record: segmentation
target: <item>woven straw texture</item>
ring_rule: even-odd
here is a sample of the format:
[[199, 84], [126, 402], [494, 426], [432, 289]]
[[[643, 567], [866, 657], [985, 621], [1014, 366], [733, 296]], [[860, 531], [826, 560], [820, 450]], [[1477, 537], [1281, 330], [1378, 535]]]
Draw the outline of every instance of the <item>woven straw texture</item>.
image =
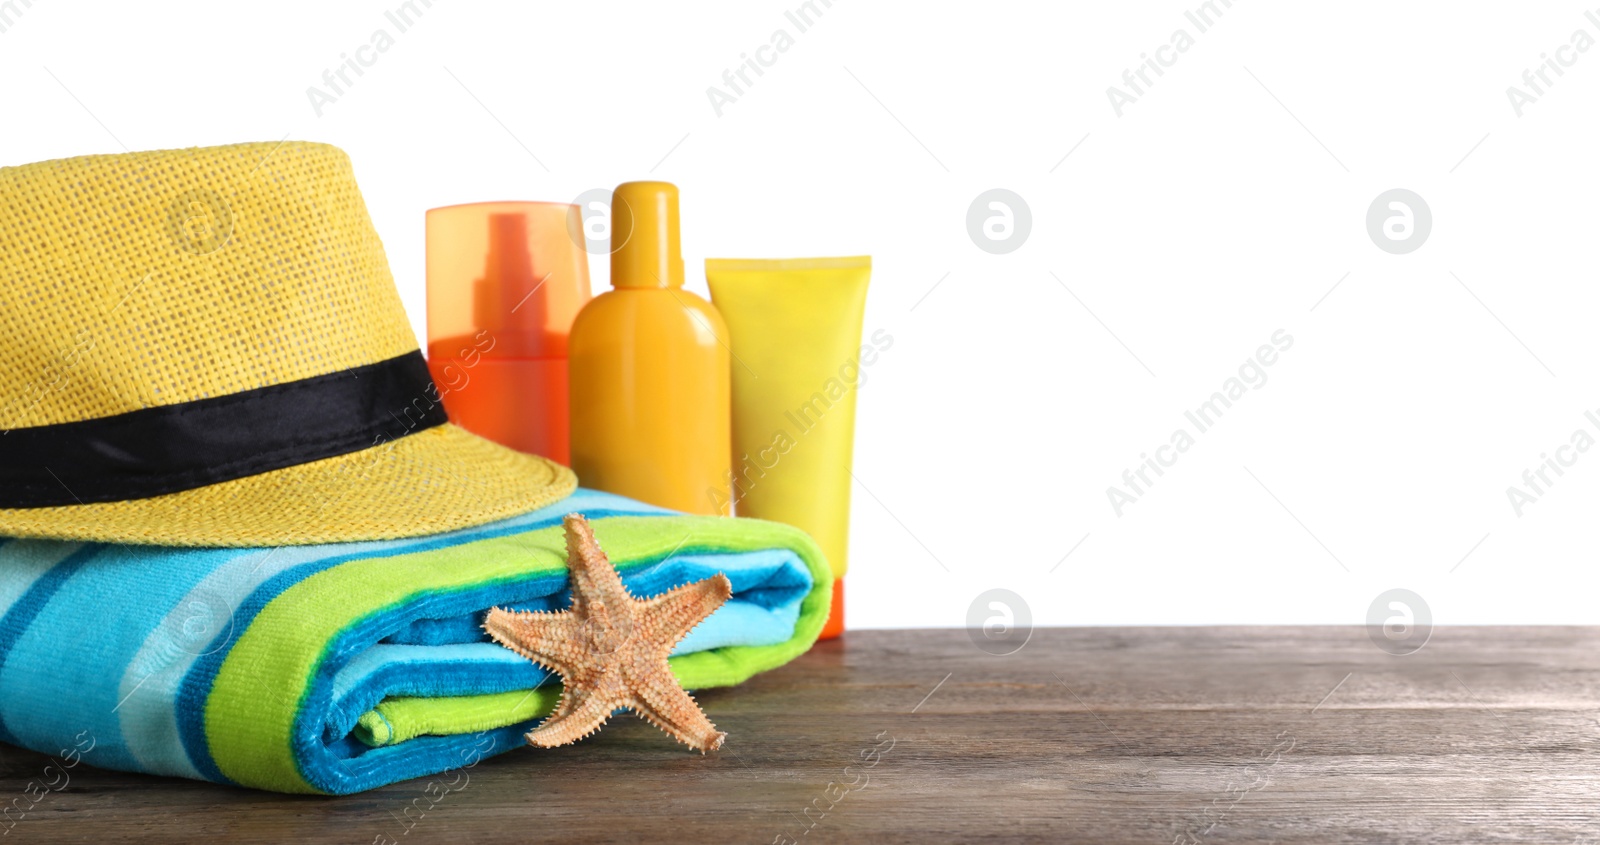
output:
[[[346, 155], [332, 146], [293, 142], [83, 157], [0, 169], [0, 389], [0, 430], [80, 420], [245, 391], [382, 361], [418, 349]], [[533, 510], [571, 493], [577, 482], [565, 467], [505, 449], [449, 425], [411, 435], [365, 451], [199, 489], [136, 501], [36, 509], [0, 509], [0, 535], [179, 545], [252, 546], [397, 538], [451, 530]]]

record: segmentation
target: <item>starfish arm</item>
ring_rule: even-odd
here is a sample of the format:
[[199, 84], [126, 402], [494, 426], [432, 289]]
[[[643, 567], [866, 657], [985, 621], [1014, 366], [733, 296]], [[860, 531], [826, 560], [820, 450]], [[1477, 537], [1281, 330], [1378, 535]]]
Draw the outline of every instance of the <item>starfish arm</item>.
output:
[[484, 628], [499, 644], [563, 676], [564, 692], [554, 712], [526, 737], [532, 745], [548, 748], [572, 743], [597, 731], [618, 707], [629, 707], [679, 741], [703, 752], [720, 747], [726, 735], [714, 727], [673, 675], [667, 659], [672, 649], [685, 635], [731, 597], [731, 583], [723, 573], [641, 602], [630, 595], [582, 516], [574, 513], [564, 519], [573, 609], [558, 613], [513, 612], [495, 608], [486, 615]]
[[630, 706], [644, 719], [692, 749], [704, 752], [720, 748], [727, 734], [718, 730], [694, 700], [678, 683], [664, 663], [648, 678], [636, 686], [635, 700]]
[[617, 706], [609, 701], [609, 697], [590, 693], [584, 689], [568, 688], [555, 712], [526, 737], [531, 745], [548, 748], [571, 744], [592, 734], [605, 724]]
[[631, 627], [634, 600], [623, 585], [619, 574], [597, 542], [590, 524], [580, 514], [569, 514], [563, 521], [568, 551], [568, 566], [574, 613], [581, 618], [589, 619], [596, 627], [625, 629]]
[[581, 661], [582, 655], [578, 637], [583, 625], [571, 613], [529, 612], [516, 612], [494, 608], [485, 616], [484, 629], [496, 642], [518, 654], [564, 676], [570, 673]]
[[731, 583], [724, 574], [718, 573], [710, 578], [682, 586], [644, 601], [639, 613], [636, 636], [642, 641], [665, 643], [668, 650], [731, 597]]

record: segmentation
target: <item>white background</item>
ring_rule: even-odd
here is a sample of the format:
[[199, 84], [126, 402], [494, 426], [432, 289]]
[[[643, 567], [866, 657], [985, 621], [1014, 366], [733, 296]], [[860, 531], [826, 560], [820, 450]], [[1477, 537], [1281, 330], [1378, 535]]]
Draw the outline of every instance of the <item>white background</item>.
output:
[[[1595, 189], [1600, 46], [1584, 53], [1518, 118], [1505, 90], [1581, 28], [1600, 38], [1582, 3], [1289, 4], [1239, 0], [1203, 35], [1183, 16], [1188, 2], [915, 4], [839, 0], [803, 35], [783, 15], [799, 2], [489, 4], [439, 0], [403, 35], [383, 15], [399, 1], [158, 4], [10, 0], [12, 17], [0, 40], [0, 165], [104, 152], [289, 139], [328, 141], [349, 151], [419, 336], [424, 333], [423, 213], [432, 206], [495, 199], [571, 200], [583, 191], [644, 177], [682, 186], [684, 250], [696, 291], [704, 256], [874, 255], [868, 327], [895, 337], [860, 395], [856, 490], [850, 626], [961, 626], [976, 595], [999, 586], [1025, 596], [1035, 622], [1052, 624], [1359, 623], [1381, 590], [1406, 586], [1425, 597], [1439, 623], [1597, 623], [1595, 506], [1600, 497], [1600, 449], [1585, 455], [1519, 518], [1505, 492], [1600, 408]], [[1117, 517], [1105, 494], [1279, 328], [1295, 345], [1142, 499]], [[1408, 256], [1381, 252], [1365, 232], [1366, 208], [1381, 191], [1401, 187], [1422, 195], [1435, 218], [1430, 239]], [[989, 188], [1014, 190], [1031, 206], [1032, 236], [1006, 256], [978, 250], [965, 229], [968, 204]], [[1118, 118], [1105, 91], [1182, 27], [1197, 42]], [[306, 91], [382, 27], [397, 43], [318, 117]], [[705, 92], [782, 27], [797, 41], [719, 117]]]

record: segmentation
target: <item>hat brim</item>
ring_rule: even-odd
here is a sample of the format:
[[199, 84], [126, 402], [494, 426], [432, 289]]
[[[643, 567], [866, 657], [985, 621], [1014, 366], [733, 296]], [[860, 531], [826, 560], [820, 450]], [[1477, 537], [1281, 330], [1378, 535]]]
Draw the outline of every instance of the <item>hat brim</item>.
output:
[[401, 437], [361, 451], [176, 493], [138, 500], [24, 509], [0, 509], [0, 536], [175, 546], [264, 547], [395, 539], [434, 534], [474, 526], [540, 509], [572, 494], [578, 482], [570, 469], [544, 458], [516, 452], [447, 423]]

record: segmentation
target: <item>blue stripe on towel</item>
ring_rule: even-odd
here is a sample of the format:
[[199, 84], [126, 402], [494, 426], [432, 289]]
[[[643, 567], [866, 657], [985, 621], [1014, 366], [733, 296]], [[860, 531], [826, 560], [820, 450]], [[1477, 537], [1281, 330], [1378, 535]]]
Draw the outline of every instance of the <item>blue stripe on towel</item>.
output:
[[[87, 561], [95, 557], [105, 546], [99, 544], [89, 544], [79, 548], [63, 560], [52, 566], [32, 583], [24, 594], [0, 618], [0, 688], [10, 688], [3, 680], [12, 649], [53, 597], [81, 568]], [[17, 739], [8, 728], [8, 715], [14, 719], [27, 709], [55, 707], [58, 703], [53, 699], [38, 701], [8, 694], [0, 704], [0, 741], [17, 744]], [[85, 627], [92, 627], [91, 620], [84, 620]], [[53, 661], [63, 664], [69, 660]]]
[[550, 675], [536, 664], [492, 642], [434, 646], [380, 644], [367, 649], [339, 670], [332, 683], [333, 706], [328, 710], [324, 740], [330, 742], [349, 734], [360, 717], [386, 698], [402, 696], [469, 695], [503, 692], [508, 689], [531, 689], [547, 681]]
[[5, 577], [0, 580], [0, 618], [4, 616], [33, 586], [42, 577], [53, 567], [82, 547], [80, 543], [50, 540], [10, 540], [0, 544], [0, 566], [5, 567]]

